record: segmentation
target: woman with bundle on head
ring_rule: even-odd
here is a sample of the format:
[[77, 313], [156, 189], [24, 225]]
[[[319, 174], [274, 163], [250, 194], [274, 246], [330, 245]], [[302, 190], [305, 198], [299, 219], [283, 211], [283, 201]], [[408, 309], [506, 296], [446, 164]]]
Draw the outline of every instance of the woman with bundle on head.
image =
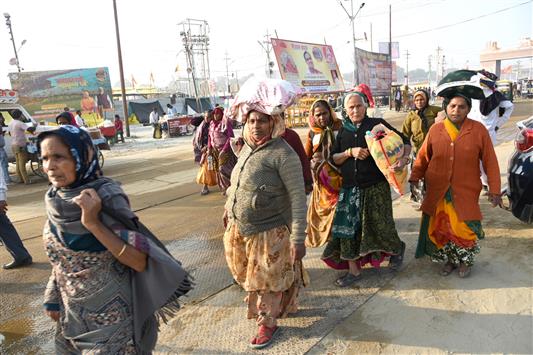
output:
[[94, 147], [88, 133], [74, 126], [66, 125], [54, 130], [41, 133], [38, 140], [43, 166], [51, 185], [45, 196], [45, 205], [48, 219], [44, 227], [43, 236], [46, 251], [52, 266], [52, 271], [45, 293], [45, 307], [47, 315], [58, 322], [55, 343], [55, 354], [99, 353], [106, 354], [150, 354], [156, 344], [159, 319], [164, 319], [179, 309], [178, 297], [187, 292], [191, 287], [188, 275], [154, 235], [140, 223], [130, 207], [128, 198], [118, 183], [108, 178], [102, 177]]
[[301, 164], [296, 153], [281, 136], [285, 129], [282, 113], [285, 107], [276, 106], [273, 110], [265, 102], [257, 101], [252, 104], [246, 105], [239, 110], [245, 125], [243, 129], [244, 146], [240, 150], [238, 162], [233, 171], [225, 209], [225, 221], [227, 225], [224, 242], [227, 263], [235, 280], [247, 292], [248, 318], [255, 319], [259, 328], [249, 345], [254, 348], [262, 348], [270, 344], [274, 335], [278, 330], [277, 319], [297, 310], [298, 289], [303, 285], [303, 272], [301, 260], [305, 254], [305, 222], [306, 201]]
[[333, 221], [332, 236], [323, 253], [322, 258], [327, 265], [335, 269], [348, 269], [347, 273], [335, 281], [338, 287], [346, 287], [361, 279], [361, 268], [368, 263], [377, 268], [388, 256], [390, 268], [397, 269], [401, 266], [405, 249], [405, 243], [401, 241], [396, 230], [393, 218], [390, 185], [370, 154], [365, 138], [366, 132], [381, 124], [398, 134], [404, 140], [404, 157], [391, 166], [392, 170], [401, 171], [408, 162], [410, 150], [409, 141], [383, 119], [367, 117], [366, 110], [368, 105], [365, 94], [354, 92], [345, 96], [344, 107], [348, 117], [343, 119], [343, 126], [339, 131], [331, 151], [333, 162], [341, 168], [342, 184]]
[[480, 178], [480, 159], [488, 177], [489, 192], [488, 199], [494, 207], [502, 203], [500, 189], [500, 172], [494, 149], [488, 131], [482, 124], [467, 117], [472, 106], [471, 99], [458, 91], [452, 91], [446, 97], [443, 104], [446, 114], [446, 119], [433, 125], [429, 130], [428, 134], [417, 156], [409, 181], [414, 184], [423, 179], [426, 186], [426, 194], [422, 203], [422, 218], [416, 257], [429, 255], [434, 262], [443, 262], [444, 266], [439, 273], [445, 277], [458, 268], [459, 277], [464, 278], [470, 274], [475, 256], [479, 251], [478, 239], [484, 238], [481, 222], [481, 212], [479, 206], [479, 196], [482, 188]]
[[306, 154], [311, 163], [314, 184], [307, 214], [307, 245], [311, 247], [319, 247], [325, 244], [330, 238], [332, 223], [339, 192], [342, 182], [339, 169], [334, 165], [331, 155], [331, 149], [342, 123], [336, 116], [334, 111], [326, 100], [317, 100], [310, 106], [308, 123], [310, 127], [305, 147]]
[[218, 175], [218, 183], [223, 195], [225, 195], [226, 191], [230, 184], [230, 179], [232, 171], [237, 159], [231, 148], [230, 142], [232, 137], [234, 137], [231, 121], [225, 116], [222, 107], [218, 106], [213, 111], [213, 118], [209, 126], [208, 149], [208, 155], [212, 155]]

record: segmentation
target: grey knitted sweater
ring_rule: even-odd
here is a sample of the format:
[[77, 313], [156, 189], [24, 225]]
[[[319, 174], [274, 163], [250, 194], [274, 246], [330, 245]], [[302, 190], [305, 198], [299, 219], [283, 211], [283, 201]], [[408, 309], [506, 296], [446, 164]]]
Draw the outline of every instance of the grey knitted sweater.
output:
[[269, 230], [282, 225], [287, 225], [291, 231], [291, 242], [296, 243], [304, 243], [306, 235], [306, 198], [301, 164], [297, 154], [282, 138], [276, 138], [254, 150], [246, 144], [242, 148], [237, 163], [232, 172], [231, 179], [231, 185], [227, 192], [228, 197], [225, 206], [230, 221], [237, 224], [240, 232], [244, 235], [250, 235]]

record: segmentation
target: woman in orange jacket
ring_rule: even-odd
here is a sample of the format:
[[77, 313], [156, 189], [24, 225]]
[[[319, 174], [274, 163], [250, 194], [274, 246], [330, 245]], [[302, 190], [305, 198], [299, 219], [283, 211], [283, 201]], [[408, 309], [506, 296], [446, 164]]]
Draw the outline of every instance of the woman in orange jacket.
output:
[[470, 274], [475, 254], [479, 253], [478, 239], [483, 238], [484, 234], [480, 222], [482, 218], [479, 203], [479, 197], [481, 189], [479, 159], [487, 173], [489, 186], [489, 200], [494, 207], [501, 204], [501, 186], [499, 168], [494, 149], [488, 132], [482, 124], [467, 118], [471, 105], [471, 99], [456, 92], [444, 100], [446, 119], [433, 125], [430, 129], [414, 164], [410, 180], [412, 184], [424, 179], [426, 186], [426, 194], [421, 207], [423, 212], [416, 257], [428, 255], [436, 262], [445, 262], [444, 266], [440, 273], [444, 276], [449, 275], [454, 269], [459, 268], [459, 277], [466, 277]]

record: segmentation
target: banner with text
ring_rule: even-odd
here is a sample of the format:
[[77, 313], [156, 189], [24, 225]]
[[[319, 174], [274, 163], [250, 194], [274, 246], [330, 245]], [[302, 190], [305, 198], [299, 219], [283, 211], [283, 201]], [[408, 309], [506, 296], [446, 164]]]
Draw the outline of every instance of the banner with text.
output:
[[112, 91], [108, 67], [94, 68], [13, 73], [8, 74], [13, 88], [19, 92], [19, 103], [36, 119], [48, 119], [55, 118], [66, 106], [73, 110], [82, 110], [84, 114], [91, 115], [99, 113], [102, 117], [102, 112], [112, 109]]
[[332, 46], [328, 45], [306, 43], [272, 38], [272, 44], [282, 79], [286, 80], [301, 88], [307, 92], [316, 92], [343, 91], [345, 90], [341, 74], [335, 58]]
[[389, 61], [389, 56], [384, 54], [365, 51], [357, 48], [356, 59], [357, 57], [357, 74], [358, 78], [357, 82], [360, 84], [364, 83], [369, 86], [374, 96], [388, 96], [389, 94], [391, 82], [391, 65]]

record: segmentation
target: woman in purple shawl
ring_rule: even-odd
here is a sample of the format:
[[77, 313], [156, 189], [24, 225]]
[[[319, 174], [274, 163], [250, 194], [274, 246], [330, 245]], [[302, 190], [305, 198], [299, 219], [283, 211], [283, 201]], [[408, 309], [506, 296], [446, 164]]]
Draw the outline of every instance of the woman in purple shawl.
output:
[[[209, 110], [204, 113], [204, 118], [196, 129], [194, 134], [193, 141], [194, 159], [196, 164], [202, 165], [202, 155], [206, 154], [208, 142], [209, 131], [210, 123], [213, 118], [213, 110]], [[201, 195], [205, 195], [209, 193], [209, 189], [207, 184], [203, 184], [203, 187], [201, 191]]]
[[217, 168], [216, 168], [218, 176], [218, 183], [223, 195], [225, 195], [226, 190], [230, 185], [230, 179], [232, 170], [236, 163], [237, 159], [230, 146], [230, 139], [234, 136], [231, 121], [224, 116], [223, 109], [220, 107], [216, 107], [213, 111], [213, 119], [210, 124], [209, 128], [208, 147], [208, 154], [212, 156]]

